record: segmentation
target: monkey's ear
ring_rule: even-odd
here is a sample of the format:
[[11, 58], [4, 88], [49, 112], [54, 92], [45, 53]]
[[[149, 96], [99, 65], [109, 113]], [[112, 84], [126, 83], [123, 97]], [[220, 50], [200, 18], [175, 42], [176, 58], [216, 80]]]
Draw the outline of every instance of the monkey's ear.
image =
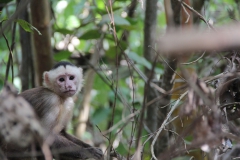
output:
[[43, 86], [47, 87], [51, 86], [51, 83], [49, 77], [49, 73], [47, 71], [43, 73]]
[[83, 70], [81, 67], [78, 68], [80, 71], [81, 76], [83, 73], [82, 74]]
[[78, 87], [78, 91], [77, 92], [81, 91], [83, 84], [84, 79], [83, 78], [83, 69], [80, 67], [78, 67], [79, 73], [78, 77], [79, 77]]
[[79, 69], [79, 74], [80, 72], [79, 76], [80, 82], [81, 84], [83, 80], [83, 70], [80, 66], [78, 69]]

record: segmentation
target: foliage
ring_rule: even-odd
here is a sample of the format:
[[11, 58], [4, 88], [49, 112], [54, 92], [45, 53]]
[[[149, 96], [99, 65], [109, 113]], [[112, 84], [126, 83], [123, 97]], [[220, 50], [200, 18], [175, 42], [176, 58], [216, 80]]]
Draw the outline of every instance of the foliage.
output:
[[41, 35], [40, 31], [29, 23], [24, 20], [20, 19], [17, 19], [16, 22], [27, 32], [33, 32], [34, 30], [37, 31], [38, 34]]
[[[144, 88], [145, 82], [140, 74], [143, 73], [145, 68], [150, 70], [154, 66], [143, 55], [143, 50], [144, 10], [142, 7], [142, 1], [138, 1], [137, 7], [134, 11], [134, 17], [127, 17], [128, 6], [132, 2], [129, 0], [117, 0], [110, 6], [106, 4], [108, 2], [101, 0], [51, 0], [51, 4], [53, 11], [52, 19], [53, 23], [52, 32], [52, 45], [55, 51], [54, 56], [55, 61], [66, 59], [77, 53], [81, 52], [85, 56], [90, 56], [93, 54], [97, 38], [103, 40], [103, 55], [99, 63], [94, 66], [101, 71], [96, 75], [91, 95], [91, 102], [90, 123], [94, 126], [98, 126], [103, 131], [107, 130], [112, 117], [112, 108], [114, 104], [116, 96], [118, 97], [115, 106], [115, 114], [113, 124], [116, 124], [132, 112], [124, 103], [126, 103], [138, 110], [143, 106]], [[240, 11], [238, 10], [239, 4], [232, 0], [214, 0], [206, 2], [203, 15], [208, 19], [213, 20], [216, 26], [228, 23], [239, 19]], [[117, 151], [122, 155], [127, 156], [129, 148], [129, 142], [132, 137], [132, 126], [136, 123], [127, 123], [126, 126], [122, 124], [111, 132], [115, 139], [114, 143]], [[219, 69], [213, 67], [218, 65], [215, 62], [223, 59], [207, 55], [192, 66], [198, 71], [200, 77], [212, 75], [223, 72]], [[0, 40], [0, 90], [3, 86], [3, 84], [9, 52], [5, 41], [2, 37]], [[19, 67], [21, 63], [19, 35], [16, 39], [16, 46], [14, 52], [14, 77], [10, 78], [20, 78]], [[163, 0], [160, 0], [158, 4], [158, 22], [157, 26], [158, 30], [166, 28], [166, 21]], [[15, 20], [25, 31], [30, 32], [34, 30], [41, 33], [29, 23], [21, 19]], [[15, 5], [10, 4], [3, 9], [0, 20], [10, 16], [15, 10]], [[163, 72], [164, 60], [159, 60], [155, 71], [158, 77], [162, 76]], [[133, 69], [127, 62], [122, 53], [124, 52], [129, 59], [139, 69], [140, 73]], [[121, 39], [125, 32], [130, 33], [127, 41]], [[113, 35], [115, 31], [119, 41], [117, 45]], [[11, 39], [11, 33], [6, 31], [5, 34], [8, 39]], [[135, 144], [134, 142], [130, 148], [130, 154], [134, 153], [133, 148]], [[175, 160], [188, 159], [185, 157], [180, 157]], [[206, 27], [205, 23], [201, 22], [200, 26]], [[193, 60], [200, 56], [193, 55]], [[121, 58], [118, 63], [116, 59], [120, 57], [121, 53]], [[213, 68], [210, 74], [208, 67]], [[113, 14], [108, 14], [112, 8]], [[146, 152], [150, 154], [149, 147]], [[110, 17], [114, 20], [114, 26]], [[115, 93], [117, 87], [118, 92], [117, 95]], [[116, 63], [120, 65], [116, 68]], [[158, 48], [155, 45], [153, 49]], [[147, 135], [146, 131], [142, 132]]]

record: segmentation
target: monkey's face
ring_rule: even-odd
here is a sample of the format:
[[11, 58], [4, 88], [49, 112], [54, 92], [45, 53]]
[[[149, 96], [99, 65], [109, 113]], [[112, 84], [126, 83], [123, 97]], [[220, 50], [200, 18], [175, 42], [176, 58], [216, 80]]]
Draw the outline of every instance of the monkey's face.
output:
[[58, 95], [62, 97], [70, 97], [74, 95], [80, 91], [81, 90], [83, 81], [82, 68], [74, 66], [70, 66], [68, 65], [66, 66], [58, 66], [58, 67], [47, 72], [44, 72], [43, 76], [44, 80], [43, 85], [44, 86], [49, 89], [56, 93]]
[[57, 81], [56, 86], [57, 84], [56, 89], [58, 90], [59, 94], [60, 95], [64, 97], [70, 97], [72, 96], [77, 92], [78, 88], [76, 87], [78, 87], [77, 83], [78, 85], [78, 80], [76, 76], [74, 75], [68, 74], [64, 74], [66, 75], [61, 75], [56, 78], [56, 83]]

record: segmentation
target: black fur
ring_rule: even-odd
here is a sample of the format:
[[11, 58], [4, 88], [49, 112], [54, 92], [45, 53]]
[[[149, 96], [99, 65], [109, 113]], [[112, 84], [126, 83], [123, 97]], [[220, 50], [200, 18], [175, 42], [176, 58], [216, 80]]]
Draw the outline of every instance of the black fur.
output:
[[53, 70], [61, 66], [64, 66], [65, 69], [67, 65], [71, 66], [75, 66], [71, 63], [66, 61], [61, 61], [59, 62], [53, 66], [52, 70]]

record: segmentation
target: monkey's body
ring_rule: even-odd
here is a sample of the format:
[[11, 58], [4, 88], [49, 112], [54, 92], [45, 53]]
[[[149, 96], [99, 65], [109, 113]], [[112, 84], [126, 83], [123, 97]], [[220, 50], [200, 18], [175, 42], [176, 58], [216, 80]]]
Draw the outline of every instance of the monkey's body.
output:
[[[72, 97], [68, 97], [64, 100], [49, 89], [42, 87], [37, 87], [39, 88], [35, 88], [22, 92], [20, 95], [24, 97], [34, 108], [35, 111], [46, 131], [53, 131], [57, 129], [60, 131], [66, 127], [67, 123], [71, 120], [72, 116], [72, 110], [74, 106], [74, 103]], [[53, 106], [48, 108], [43, 108], [40, 106]], [[61, 102], [65, 102], [62, 105]], [[32, 94], [34, 93], [39, 93], [37, 94]], [[53, 128], [56, 127], [58, 128]]]
[[[40, 119], [40, 121], [43, 126], [48, 133], [45, 134], [48, 136], [52, 136], [53, 140], [51, 148], [57, 152], [62, 153], [60, 152], [67, 151], [54, 157], [62, 159], [68, 159], [65, 157], [71, 157], [72, 159], [76, 158], [77, 159], [84, 159], [97, 156], [93, 154], [100, 154], [101, 152], [100, 150], [96, 153], [97, 149], [96, 149], [85, 143], [79, 140], [73, 136], [66, 133], [65, 128], [67, 124], [71, 119], [72, 115], [72, 110], [74, 106], [73, 99], [70, 97], [68, 97], [64, 100], [60, 97], [50, 90], [43, 87], [39, 87], [37, 88], [31, 89], [21, 93], [20, 95], [22, 96], [33, 106], [36, 113]], [[50, 107], [46, 109], [41, 108], [41, 106], [53, 106], [55, 107]], [[37, 92], [39, 94], [32, 94]], [[45, 101], [41, 101], [42, 98]], [[48, 138], [50, 137], [45, 137]]]
[[[66, 62], [60, 62], [54, 66], [53, 69], [43, 74], [44, 81], [42, 87], [35, 88], [22, 92], [20, 96], [24, 97], [31, 105], [34, 109], [39, 119], [41, 124], [45, 130], [45, 140], [50, 146], [53, 151], [52, 154], [56, 160], [83, 159], [91, 158], [98, 159], [102, 159], [103, 155], [102, 151], [87, 144], [81, 141], [75, 137], [65, 132], [65, 128], [72, 117], [72, 111], [74, 106], [74, 102], [72, 97], [81, 90], [82, 86], [82, 69], [77, 67], [70, 63]], [[9, 151], [7, 147], [5, 151]]]

